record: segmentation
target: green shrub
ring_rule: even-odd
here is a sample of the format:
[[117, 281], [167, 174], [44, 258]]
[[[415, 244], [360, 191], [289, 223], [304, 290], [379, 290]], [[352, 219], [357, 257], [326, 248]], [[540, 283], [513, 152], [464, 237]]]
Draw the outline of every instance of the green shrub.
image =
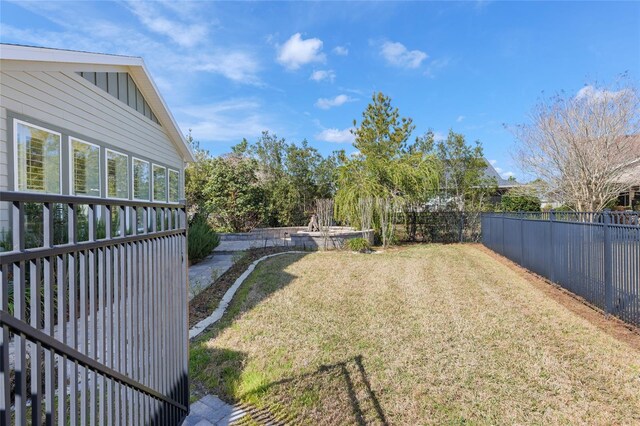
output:
[[207, 222], [206, 218], [197, 215], [190, 223], [188, 233], [188, 255], [191, 262], [196, 263], [204, 258], [212, 252], [214, 248], [218, 246], [220, 241], [220, 237]]
[[350, 250], [358, 252], [366, 252], [370, 251], [371, 246], [368, 240], [364, 238], [355, 238], [347, 241], [347, 246]]
[[528, 212], [537, 212], [541, 211], [541, 202], [539, 198], [533, 195], [527, 194], [507, 193], [503, 195], [501, 203], [501, 210], [509, 212], [515, 212], [519, 211]]

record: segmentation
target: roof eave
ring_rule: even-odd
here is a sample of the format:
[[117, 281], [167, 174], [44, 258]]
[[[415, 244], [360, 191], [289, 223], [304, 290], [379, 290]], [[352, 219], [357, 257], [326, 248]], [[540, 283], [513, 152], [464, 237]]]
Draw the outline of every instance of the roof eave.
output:
[[[160, 115], [156, 114], [160, 122], [165, 125], [166, 128], [171, 137], [177, 142], [176, 144], [179, 148], [186, 162], [195, 162], [195, 157], [188, 144], [185, 137], [182, 133], [173, 115], [168, 107], [150, 74], [144, 62], [144, 60], [140, 59], [141, 63], [139, 67], [144, 74], [144, 78], [153, 89], [148, 92], [151, 98], [146, 101], [154, 104], [158, 104], [161, 108], [162, 113]], [[135, 67], [131, 69], [135, 74]]]
[[0, 59], [7, 60], [75, 64], [87, 64], [107, 66], [119, 66], [128, 67], [143, 94], [152, 107], [156, 106], [154, 113], [171, 138], [186, 162], [194, 162], [195, 158], [189, 146], [176, 121], [159, 91], [146, 66], [143, 59], [139, 57], [77, 51], [7, 44], [0, 44]]

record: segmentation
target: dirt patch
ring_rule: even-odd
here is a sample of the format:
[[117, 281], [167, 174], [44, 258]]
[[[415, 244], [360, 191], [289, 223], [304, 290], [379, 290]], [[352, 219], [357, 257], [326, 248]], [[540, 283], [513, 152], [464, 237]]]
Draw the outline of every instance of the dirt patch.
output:
[[238, 254], [239, 259], [235, 262], [233, 266], [224, 273], [209, 286], [193, 298], [189, 304], [189, 328], [193, 327], [197, 323], [210, 315], [217, 307], [220, 301], [226, 292], [233, 284], [236, 280], [249, 266], [254, 261], [266, 255], [288, 251], [295, 249], [295, 247], [270, 247], [268, 248], [252, 249]]
[[572, 293], [547, 279], [521, 266], [507, 258], [489, 249], [481, 244], [474, 244], [474, 246], [495, 260], [506, 266], [517, 273], [546, 295], [573, 313], [587, 320], [592, 324], [618, 340], [627, 344], [640, 351], [640, 329], [604, 312], [581, 297]]

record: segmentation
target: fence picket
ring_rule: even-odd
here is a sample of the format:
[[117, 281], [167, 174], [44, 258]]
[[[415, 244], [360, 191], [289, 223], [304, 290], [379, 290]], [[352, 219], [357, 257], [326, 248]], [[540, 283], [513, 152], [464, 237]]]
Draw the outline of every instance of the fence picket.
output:
[[[592, 213], [552, 212], [547, 215], [543, 213], [487, 213], [482, 215], [482, 241], [485, 246], [576, 294], [599, 308], [632, 324], [640, 325], [640, 214], [633, 212], [598, 212]], [[519, 234], [514, 234], [514, 229], [509, 224], [519, 222]]]
[[[187, 278], [185, 271], [186, 221], [177, 221], [186, 214], [184, 204], [167, 205], [158, 203], [0, 191], [0, 197], [13, 205], [10, 213], [12, 250], [0, 253], [0, 424], [124, 424], [179, 424], [188, 412], [188, 398], [179, 391], [186, 382], [187, 366], [186, 304]], [[139, 213], [142, 217], [142, 225], [137, 222]]]

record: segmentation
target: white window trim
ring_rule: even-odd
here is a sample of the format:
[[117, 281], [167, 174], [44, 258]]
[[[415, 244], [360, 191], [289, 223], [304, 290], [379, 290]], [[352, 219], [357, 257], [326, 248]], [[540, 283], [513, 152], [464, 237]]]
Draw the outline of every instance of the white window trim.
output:
[[[152, 197], [152, 169], [151, 162], [134, 156], [131, 156], [131, 184], [132, 190], [131, 199], [138, 201], [149, 201]], [[135, 193], [135, 183], [134, 166], [135, 160], [145, 163], [149, 166], [149, 198], [144, 199], [136, 198]]]
[[[173, 204], [179, 204], [180, 200], [180, 172], [177, 170], [169, 168], [167, 168], [167, 202]], [[170, 179], [169, 177], [172, 172], [178, 175], [178, 199], [175, 201], [171, 201], [170, 198]]]
[[115, 154], [123, 156], [127, 158], [127, 163], [129, 160], [129, 155], [112, 149], [105, 148], [104, 170], [105, 182], [105, 198], [117, 200], [129, 200], [131, 183], [131, 177], [127, 175], [127, 197], [125, 198], [117, 197], [113, 197], [109, 196], [108, 183], [109, 185], [108, 176], [108, 166], [109, 152], [115, 153]]
[[26, 189], [24, 190], [20, 190], [19, 185], [19, 178], [18, 169], [19, 165], [18, 160], [18, 133], [17, 129], [19, 124], [21, 124], [48, 132], [52, 134], [58, 135], [59, 139], [59, 191], [57, 194], [63, 194], [63, 182], [62, 157], [63, 153], [62, 144], [62, 137], [61, 133], [18, 119], [13, 119], [13, 151], [14, 168], [13, 173], [14, 177], [13, 188], [15, 192], [29, 193], [56, 194], [48, 192], [36, 191]]
[[73, 141], [75, 141], [98, 148], [99, 165], [102, 164], [100, 157], [101, 146], [81, 139], [73, 136], [68, 136], [69, 154], [69, 176], [70, 184], [69, 182], [70, 195], [77, 196], [92, 198], [102, 198], [102, 174], [98, 170], [99, 185], [99, 189], [100, 195], [96, 196], [83, 194], [78, 196], [75, 192], [74, 165], [73, 146]]
[[[158, 201], [167, 203], [168, 197], [168, 190], [167, 186], [168, 182], [167, 183], [168, 178], [167, 173], [167, 167], [158, 164], [152, 163], [151, 174], [151, 179], [152, 183], [151, 188], [151, 197], [154, 202]], [[155, 179], [154, 168], [157, 168], [155, 167], [164, 169], [165, 179], [165, 196], [164, 200], [157, 200], [155, 197]]]

